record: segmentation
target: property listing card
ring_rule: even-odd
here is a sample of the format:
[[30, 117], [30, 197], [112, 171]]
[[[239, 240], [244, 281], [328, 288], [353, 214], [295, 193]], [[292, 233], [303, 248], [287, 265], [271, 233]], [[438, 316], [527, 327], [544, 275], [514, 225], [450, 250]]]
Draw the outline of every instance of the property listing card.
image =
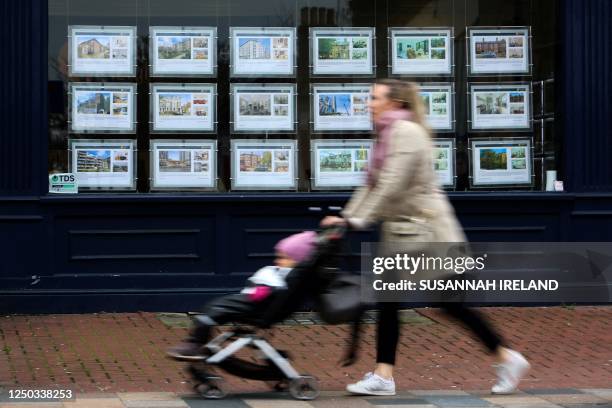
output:
[[452, 29], [448, 28], [389, 28], [391, 68], [391, 75], [452, 75]]
[[114, 132], [135, 133], [135, 84], [123, 83], [71, 83], [70, 88], [70, 131], [74, 133], [85, 132]]
[[470, 75], [487, 74], [529, 74], [531, 70], [530, 62], [529, 35], [530, 31], [529, 27], [498, 27], [490, 28], [468, 27], [469, 47]]
[[470, 92], [471, 114], [471, 130], [490, 130], [495, 129], [504, 130], [530, 130], [532, 125], [531, 120], [531, 87], [529, 83], [504, 84], [489, 83], [491, 84], [473, 83], [469, 85]]
[[257, 131], [272, 132], [295, 132], [295, 84], [233, 84], [231, 88], [232, 100], [231, 111], [233, 130], [239, 132]]
[[209, 188], [214, 188], [216, 184], [216, 141], [208, 140], [151, 140], [152, 189]]
[[135, 140], [78, 140], [74, 139], [69, 141], [70, 151], [70, 171], [76, 175], [79, 188], [102, 189], [135, 189], [135, 163], [134, 159], [135, 145]]
[[182, 84], [151, 84], [151, 109], [152, 131], [163, 132], [181, 131], [186, 132], [209, 132], [215, 130], [215, 118], [216, 84]]
[[531, 139], [513, 140], [471, 140], [472, 158], [472, 186], [517, 185], [527, 185], [531, 184], [532, 161], [531, 150]]
[[313, 170], [313, 188], [318, 188], [322, 189], [331, 188], [351, 188], [363, 185], [366, 180], [366, 176], [370, 159], [373, 141], [369, 139], [344, 139], [340, 140], [322, 139], [311, 141], [312, 158], [311, 167]]
[[216, 28], [212, 27], [161, 27], [150, 27], [150, 58], [152, 76], [181, 76], [214, 75], [216, 66]]
[[373, 42], [374, 28], [310, 28], [311, 54], [311, 71], [313, 75], [359, 74], [364, 75], [370, 75], [374, 73], [373, 61], [375, 60]]
[[245, 75], [250, 76], [256, 75], [267, 76], [295, 76], [295, 28], [242, 28], [234, 27], [230, 29], [231, 53], [231, 76]]
[[454, 139], [433, 139], [432, 143], [433, 145], [433, 165], [435, 173], [441, 186], [445, 187], [454, 186], [455, 184], [455, 165], [454, 161], [455, 157], [455, 144]]
[[135, 54], [136, 34], [136, 27], [110, 26], [69, 26], [69, 36], [70, 41], [69, 50], [69, 71], [71, 76], [135, 76], [136, 58]]
[[232, 189], [283, 190], [291, 190], [296, 188], [296, 158], [295, 154], [296, 146], [296, 140], [280, 140], [232, 140]]
[[454, 105], [453, 100], [454, 92], [452, 83], [446, 83], [442, 84], [420, 84], [420, 96], [425, 108], [426, 119], [428, 124], [432, 130], [443, 131], [452, 131], [454, 128]]
[[313, 84], [311, 89], [312, 107], [312, 123], [314, 132], [337, 131], [371, 131], [373, 126], [368, 109], [368, 103], [370, 96], [370, 84]]

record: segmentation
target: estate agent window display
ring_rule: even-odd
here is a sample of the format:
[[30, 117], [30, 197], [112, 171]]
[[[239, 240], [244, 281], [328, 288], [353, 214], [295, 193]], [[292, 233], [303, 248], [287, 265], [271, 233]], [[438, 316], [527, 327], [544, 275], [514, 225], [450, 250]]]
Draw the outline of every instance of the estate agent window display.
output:
[[[346, 190], [358, 186], [369, 159], [372, 125], [367, 109], [370, 83], [379, 77], [392, 76], [420, 82], [429, 125], [436, 134], [434, 165], [442, 186], [454, 190], [465, 173], [457, 173], [457, 145], [467, 157], [469, 188], [533, 188], [533, 175], [517, 174], [534, 171], [534, 158], [532, 88], [528, 80], [533, 71], [531, 26], [467, 26], [465, 62], [458, 61], [455, 48], [461, 40], [455, 40], [456, 25], [401, 26], [389, 19], [389, 27], [381, 28], [387, 38], [378, 42], [374, 24], [309, 27], [307, 31], [281, 24], [267, 26], [182, 24], [169, 18], [146, 25], [101, 25], [66, 25], [68, 43], [68, 131], [70, 135], [68, 168], [83, 174], [83, 188], [135, 190], [137, 144], [133, 134], [148, 147], [143, 171], [149, 171], [147, 192], [189, 189], [207, 191], [252, 189], [296, 191], [298, 174], [311, 174], [308, 190]], [[459, 87], [469, 103], [466, 117], [456, 117], [455, 90], [457, 64], [465, 64], [469, 78]], [[488, 153], [493, 147], [481, 144], [486, 141], [510, 155], [505, 161], [507, 173], [486, 173], [494, 159], [477, 157], [475, 151]], [[126, 162], [113, 158], [108, 166], [106, 152], [114, 152], [115, 145], [127, 147]], [[310, 161], [300, 160], [297, 147], [305, 137], [310, 145]], [[133, 180], [109, 182], [108, 172], [123, 173], [126, 167]], [[229, 159], [230, 178], [217, 173], [220, 156]], [[138, 61], [136, 49], [141, 38], [148, 38], [148, 52]], [[148, 109], [148, 133], [142, 134], [138, 111]], [[86, 166], [85, 147], [96, 153], [99, 166]], [[308, 109], [297, 105], [305, 102], [296, 93], [306, 85], [310, 92]], [[310, 77], [297, 76], [299, 60], [302, 65], [306, 52]], [[145, 83], [150, 93], [146, 106], [135, 90]], [[228, 93], [221, 96], [230, 117], [218, 111], [218, 88]], [[513, 140], [530, 145], [521, 158]], [[455, 143], [465, 127], [468, 143]], [[250, 165], [240, 156], [251, 148]], [[297, 123], [303, 123], [307, 113], [308, 133]], [[381, 60], [388, 61], [387, 67], [378, 67]], [[229, 144], [215, 142], [229, 137]], [[386, 42], [388, 49], [374, 47]], [[260, 152], [259, 165], [252, 166]], [[92, 145], [74, 143], [80, 140]]]

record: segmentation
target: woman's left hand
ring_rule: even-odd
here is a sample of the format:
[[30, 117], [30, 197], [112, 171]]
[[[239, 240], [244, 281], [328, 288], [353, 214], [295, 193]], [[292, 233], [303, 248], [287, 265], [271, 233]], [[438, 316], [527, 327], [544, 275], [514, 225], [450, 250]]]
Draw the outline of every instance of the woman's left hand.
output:
[[322, 227], [328, 227], [338, 225], [346, 225], [347, 223], [345, 219], [341, 217], [335, 216], [325, 216], [320, 223], [321, 228]]

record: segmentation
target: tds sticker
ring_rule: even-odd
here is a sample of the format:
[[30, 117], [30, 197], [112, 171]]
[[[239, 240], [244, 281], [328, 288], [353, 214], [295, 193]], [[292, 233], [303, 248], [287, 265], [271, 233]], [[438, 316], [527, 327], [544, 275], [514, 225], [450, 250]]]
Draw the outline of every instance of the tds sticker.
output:
[[61, 173], [49, 175], [49, 193], [70, 194], [74, 194], [78, 193], [78, 186], [77, 177], [72, 173]]

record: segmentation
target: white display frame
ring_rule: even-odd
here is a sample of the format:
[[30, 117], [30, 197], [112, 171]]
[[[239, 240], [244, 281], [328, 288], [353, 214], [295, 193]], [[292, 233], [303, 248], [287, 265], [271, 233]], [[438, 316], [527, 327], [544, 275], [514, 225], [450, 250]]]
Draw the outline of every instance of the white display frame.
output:
[[[370, 91], [372, 84], [366, 83], [331, 83], [327, 84], [317, 83], [311, 84], [310, 101], [310, 107], [311, 129], [312, 133], [368, 133], [374, 130], [373, 123], [367, 107], [367, 103], [370, 97]], [[320, 115], [319, 96], [321, 93], [350, 93], [350, 108], [351, 114], [347, 115], [348, 119], [344, 120], [335, 127], [331, 119], [325, 122], [332, 122], [328, 124], [323, 123], [321, 118], [327, 115]], [[365, 114], [357, 116], [367, 117], [367, 122], [363, 120], [359, 122], [355, 121], [354, 108], [354, 93], [361, 94], [365, 97], [365, 103], [359, 104], [361, 110], [365, 110]]]
[[[294, 139], [232, 139], [230, 152], [231, 156], [231, 190], [289, 190], [296, 191], [297, 187], [298, 174], [297, 159], [298, 152], [297, 147], [297, 141]], [[273, 183], [262, 181], [264, 179], [263, 172], [249, 177], [240, 173], [248, 173], [240, 171], [240, 151], [266, 150], [289, 150], [290, 157], [286, 160], [288, 168], [287, 175], [283, 177], [278, 176], [275, 184]], [[275, 154], [271, 154], [275, 161], [269, 165], [273, 168], [276, 163]]]
[[[371, 139], [312, 139], [311, 142], [311, 190], [349, 190], [364, 185], [367, 181], [367, 170], [370, 164], [374, 141]], [[342, 172], [322, 172], [320, 166], [320, 160], [319, 151], [323, 149], [332, 149], [334, 148], [341, 150], [351, 150], [351, 171], [346, 174]], [[355, 150], [367, 150], [367, 158], [364, 160], [357, 160]], [[365, 164], [365, 168], [359, 173], [354, 170], [358, 163]], [[329, 175], [325, 175], [321, 173], [329, 173]]]
[[[466, 50], [468, 69], [468, 76], [509, 76], [522, 75], [529, 76], [532, 72], [532, 57], [531, 26], [471, 26], [466, 28]], [[484, 37], [505, 37], [506, 49], [505, 58], [476, 58], [476, 43], [478, 39]], [[522, 37], [522, 46], [515, 46], [511, 47], [507, 41], [509, 37]], [[523, 58], [510, 58], [510, 48], [517, 53], [519, 49], [522, 49]]]
[[455, 92], [454, 83], [449, 82], [431, 83], [423, 83], [419, 84], [421, 96], [425, 92], [445, 93], [446, 97], [446, 110], [447, 114], [445, 119], [436, 120], [435, 116], [432, 112], [436, 106], [441, 105], [438, 103], [434, 104], [433, 99], [430, 94], [429, 105], [426, 106], [426, 119], [430, 129], [440, 133], [445, 132], [454, 132], [456, 123], [455, 114]]
[[[425, 76], [429, 77], [436, 76], [453, 76], [455, 67], [454, 60], [454, 29], [451, 27], [425, 27], [419, 28], [397, 27], [392, 27], [388, 29], [389, 51], [389, 58], [388, 67], [390, 76]], [[398, 56], [397, 41], [403, 37], [427, 38], [428, 42], [428, 52], [431, 58], [423, 59], [403, 59]], [[438, 51], [443, 47], [431, 47], [431, 39], [435, 37], [445, 37], [445, 42], [444, 50], [445, 52], [445, 59], [435, 59], [431, 57], [434, 48]]]
[[[297, 36], [295, 27], [230, 27], [230, 34], [229, 38], [230, 46], [230, 77], [277, 77], [292, 78], [296, 76], [297, 64]], [[277, 62], [275, 67], [269, 66], [265, 68], [266, 64], [255, 62], [251, 59], [249, 63], [241, 63], [239, 39], [245, 36], [255, 38], [266, 38], [270, 40], [270, 56], [269, 60], [272, 61], [274, 48], [273, 37], [288, 37], [287, 51], [288, 57], [285, 64]], [[282, 47], [277, 50], [279, 51], [286, 49]]]
[[[68, 121], [69, 133], [124, 133], [131, 134], [136, 132], [136, 83], [112, 83], [76, 82], [69, 84], [68, 107]], [[108, 105], [109, 107], [109, 119], [105, 120], [106, 115], [97, 113], [78, 113], [78, 94], [81, 92], [97, 92], [110, 93]], [[114, 126], [109, 126], [113, 123], [114, 109], [125, 107], [127, 111], [127, 118], [120, 123], [115, 123]], [[127, 94], [127, 102], [123, 103], [115, 102], [114, 96], [113, 92]], [[97, 123], [102, 121], [107, 123]]]
[[[486, 188], [497, 187], [501, 188], [520, 187], [533, 187], [535, 178], [534, 172], [534, 165], [533, 144], [531, 136], [523, 138], [476, 138], [468, 139], [470, 171], [469, 179], [471, 188]], [[502, 149], [506, 149], [506, 156], [510, 151], [510, 160], [507, 159], [506, 170], [499, 171], [499, 174], [491, 174], [487, 176], [490, 180], [482, 180], [486, 176], [480, 173], [480, 159], [479, 155], [481, 146]], [[521, 147], [525, 149], [525, 170], [522, 175], [513, 175], [506, 175], [506, 180], [502, 179], [503, 171], [510, 173], [508, 166], [513, 166], [513, 162], [522, 158], [512, 158], [512, 146]], [[498, 179], [493, 180], [494, 176]], [[518, 177], [522, 176], [522, 180]]]
[[[343, 75], [374, 77], [376, 72], [375, 27], [311, 27], [309, 30], [309, 50], [310, 72], [312, 76], [334, 76]], [[318, 37], [362, 37], [366, 38], [367, 46], [366, 45], [367, 57], [365, 62], [360, 64], [355, 63], [353, 67], [350, 66], [354, 55], [352, 46], [353, 40], [349, 46], [349, 59], [342, 59], [335, 63], [322, 64], [318, 54]]]
[[[152, 139], [151, 144], [149, 161], [150, 163], [150, 187], [152, 191], [161, 191], [165, 190], [180, 191], [184, 190], [213, 191], [217, 189], [217, 140], [184, 140], [162, 139]], [[171, 172], [177, 176], [163, 174], [159, 158], [159, 152], [165, 150], [183, 150], [191, 152], [189, 160], [190, 171], [186, 172]], [[194, 167], [200, 162], [196, 160], [195, 151], [203, 150], [208, 152], [208, 166], [209, 170], [206, 177], [198, 177]], [[176, 182], [172, 181], [177, 178]]]
[[[194, 83], [150, 83], [150, 129], [151, 133], [213, 133], [216, 131], [217, 119], [216, 111], [217, 91], [216, 84]], [[208, 118], [206, 122], [202, 121], [202, 127], [196, 127], [198, 115], [192, 114], [188, 115], [194, 118], [190, 121], [186, 119], [182, 120], [185, 124], [182, 127], [177, 125], [163, 124], [164, 120], [163, 116], [159, 114], [159, 100], [158, 95], [164, 92], [173, 92], [177, 94], [182, 94], [191, 95], [191, 112], [194, 114], [196, 107], [193, 101], [193, 94], [209, 94], [208, 106], [198, 106], [198, 108], [208, 108]], [[192, 121], [192, 126], [186, 125]], [[179, 124], [180, 119], [176, 120]], [[166, 122], [170, 122], [169, 118]]]
[[[470, 115], [468, 121], [469, 131], [473, 132], [492, 131], [512, 131], [510, 132], [524, 131], [528, 132], [533, 130], [532, 101], [533, 93], [531, 83], [527, 82], [521, 82], [489, 83], [479, 82], [477, 83], [469, 83], [467, 96]], [[504, 115], [499, 114], [482, 114], [478, 110], [478, 94], [484, 91], [501, 93], [508, 92], [507, 101], [507, 107], [508, 113]], [[519, 107], [519, 102], [512, 102], [510, 93], [522, 93], [524, 98], [522, 103], [523, 113], [519, 114], [512, 114], [512, 108]]]
[[[297, 128], [296, 113], [297, 96], [296, 89], [296, 84], [282, 83], [275, 84], [270, 83], [266, 84], [256, 83], [236, 83], [230, 85], [230, 127], [232, 133], [257, 133], [261, 134], [290, 133], [295, 133]], [[240, 115], [240, 93], [257, 94], [267, 94], [271, 95], [270, 104], [270, 115]], [[276, 114], [275, 108], [286, 106], [282, 103], [277, 103], [275, 96], [281, 94], [287, 94], [287, 110], [289, 118], [283, 121], [279, 120], [276, 128], [272, 125], [271, 120]], [[242, 117], [252, 117], [248, 121]]]
[[[81, 25], [72, 25], [68, 27], [68, 73], [70, 77], [136, 77], [136, 34], [137, 30], [136, 26], [103, 26]], [[78, 47], [77, 40], [79, 36], [87, 37], [89, 36], [96, 37], [108, 37], [109, 59], [97, 59], [98, 61], [88, 61], [88, 58], [80, 58], [77, 49]], [[126, 62], [120, 65], [114, 62], [116, 53], [121, 50], [126, 50], [126, 58], [120, 58]], [[111, 40], [113, 34], [117, 37], [122, 37], [127, 36], [125, 44], [114, 44]], [[105, 47], [100, 41], [96, 40], [99, 46]]]
[[[217, 70], [217, 27], [193, 27], [171, 26], [151, 26], [149, 29], [149, 64], [151, 77], [215, 77]], [[162, 34], [168, 34], [163, 37], [190, 37], [190, 59], [159, 59], [159, 48], [156, 41], [158, 37], [162, 37]], [[207, 50], [208, 56], [205, 63], [200, 61], [204, 59], [194, 59], [194, 48], [196, 48], [200, 51]], [[193, 47], [194, 43], [194, 38], [205, 37], [208, 41], [207, 47]]]
[[454, 138], [435, 138], [431, 140], [433, 149], [446, 149], [447, 170], [438, 170], [435, 168], [436, 164], [436, 160], [443, 160], [436, 157], [434, 152], [433, 162], [434, 172], [436, 174], [439, 184], [444, 188], [454, 189], [456, 186], [457, 175], [456, 177], [456, 142]]
[[[136, 169], [137, 161], [135, 157], [137, 153], [137, 141], [134, 139], [68, 139], [69, 151], [69, 172], [74, 173], [77, 179], [79, 190], [127, 190], [132, 191], [136, 190]], [[88, 174], [99, 174], [94, 172], [79, 172], [78, 157], [79, 150], [111, 150], [108, 158], [111, 171], [105, 172], [103, 176], [95, 176], [87, 177]], [[113, 150], [129, 151], [127, 160], [117, 160]], [[114, 172], [115, 167], [125, 167], [123, 166], [116, 166], [118, 161], [121, 165], [125, 161], [127, 171], [123, 172]], [[119, 177], [113, 175], [121, 173]], [[125, 173], [124, 177], [121, 176]]]

